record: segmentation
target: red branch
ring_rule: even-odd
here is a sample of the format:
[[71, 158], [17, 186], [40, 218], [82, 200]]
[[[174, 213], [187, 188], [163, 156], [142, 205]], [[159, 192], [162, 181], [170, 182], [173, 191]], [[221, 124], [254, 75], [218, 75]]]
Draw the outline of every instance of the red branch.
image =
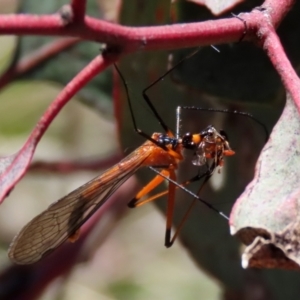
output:
[[84, 170], [95, 171], [102, 169], [105, 169], [120, 161], [123, 157], [120, 153], [116, 153], [104, 158], [98, 160], [86, 161], [64, 161], [54, 162], [36, 161], [30, 165], [29, 171], [38, 172], [42, 171], [43, 172], [53, 172], [61, 174], [67, 174], [76, 171]]
[[0, 184], [1, 188], [0, 193], [0, 199], [3, 200], [11, 190], [16, 183], [24, 174], [30, 163], [37, 144], [51, 123], [52, 121], [68, 101], [84, 86], [94, 77], [114, 62], [120, 55], [112, 53], [109, 55], [103, 56], [99, 55], [87, 66], [70, 82], [66, 86], [48, 108], [32, 132], [27, 141], [19, 152], [14, 156], [10, 165], [3, 172], [0, 177]]
[[[0, 16], [0, 34], [31, 35], [44, 35], [71, 36], [87, 40], [96, 41], [110, 45], [119, 46], [125, 53], [143, 50], [166, 50], [205, 45], [235, 42], [239, 41], [245, 29], [243, 22], [236, 18], [223, 19], [219, 20], [193, 23], [146, 27], [133, 27], [123, 26], [86, 16], [82, 22], [71, 21], [66, 23], [65, 17], [64, 13], [52, 15], [30, 15], [26, 14]], [[283, 0], [275, 1], [268, 0], [262, 7], [261, 14], [269, 17], [269, 21], [276, 27], [279, 23], [293, 5], [294, 0]], [[249, 29], [258, 28], [262, 25], [251, 16], [259, 11], [255, 10], [251, 13], [243, 14], [243, 18], [247, 23]], [[76, 11], [73, 11], [73, 17], [83, 9], [86, 1], [77, 1], [73, 0], [72, 4]], [[246, 34], [245, 39], [251, 39], [253, 32], [250, 31]]]
[[270, 59], [270, 60], [280, 76], [283, 83], [286, 89], [291, 95], [295, 102], [300, 113], [300, 97], [299, 93], [300, 87], [300, 81], [289, 60], [276, 33], [275, 28], [279, 25], [283, 18], [289, 11], [292, 7], [295, 1], [293, 0], [285, 1], [287, 0], [266, 0], [263, 6], [259, 9], [253, 10], [252, 14], [245, 14], [241, 15], [242, 19], [246, 21], [247, 25], [250, 29], [255, 31], [256, 40], [266, 52]]
[[[225, 43], [238, 42], [244, 34], [246, 24], [247, 29], [244, 39], [260, 44], [267, 54], [281, 77], [285, 87], [295, 101], [300, 112], [300, 99], [299, 95], [300, 85], [299, 80], [289, 61], [277, 36], [275, 30], [294, 4], [295, 0], [266, 0], [262, 6], [249, 13], [240, 15], [241, 20], [237, 18], [232, 18], [185, 24], [177, 24], [161, 26], [143, 27], [130, 27], [112, 23], [86, 16], [86, 0], [71, 0], [71, 4], [62, 8], [58, 13], [51, 15], [34, 15], [28, 14], [0, 15], [0, 34], [58, 36], [76, 38], [56, 42], [42, 48], [33, 56], [25, 58], [15, 67], [7, 72], [0, 80], [0, 88], [15, 76], [35, 67], [39, 62], [44, 61], [64, 48], [70, 46], [80, 39], [98, 42], [107, 44], [109, 49], [114, 48], [121, 52], [105, 56], [98, 56], [75, 77], [65, 87], [49, 107], [36, 126], [25, 144], [17, 154], [5, 159], [5, 169], [0, 176], [0, 199], [4, 198], [15, 184], [25, 173], [30, 163], [37, 144], [55, 117], [69, 100], [95, 76], [109, 66], [123, 55], [131, 52], [155, 50], [166, 50]], [[68, 263], [66, 269], [70, 268]]]
[[297, 74], [293, 68], [281, 44], [277, 34], [273, 28], [268, 28], [263, 45], [273, 65], [277, 71], [280, 76], [285, 88], [289, 93], [292, 97], [293, 101], [294, 100], [300, 114], [300, 96], [299, 92], [300, 88], [300, 83], [299, 78]]
[[59, 14], [54, 15], [42, 15], [38, 16], [28, 15], [20, 15], [0, 16], [0, 34], [28, 35], [26, 34], [43, 35], [71, 36], [87, 40], [96, 41], [110, 45], [118, 46], [125, 52], [131, 52], [143, 50], [161, 50], [176, 49], [203, 45], [218, 44], [228, 42], [237, 42], [243, 34], [244, 30], [244, 26], [242, 22], [236, 18], [185, 24], [178, 24], [161, 26], [143, 27], [131, 27], [115, 24], [89, 17], [85, 17], [84, 23], [75, 23], [65, 26], [63, 21]]
[[[0, 34], [29, 35], [48, 35], [71, 36], [87, 40], [96, 41], [112, 45], [118, 46], [128, 52], [144, 50], [162, 50], [175, 49], [202, 45], [217, 44], [228, 42], [237, 42], [243, 34], [244, 30], [244, 24], [236, 18], [223, 19], [219, 20], [184, 24], [177, 24], [161, 26], [135, 27], [122, 26], [86, 16], [83, 22], [73, 22], [66, 24], [63, 15], [58, 13], [54, 15], [32, 15], [28, 14], [10, 15], [4, 15], [0, 16]], [[262, 14], [269, 15], [271, 19], [269, 20], [274, 26], [278, 26], [279, 23], [293, 5], [294, 0], [267, 0], [262, 7]], [[73, 15], [80, 14], [85, 6], [85, 1], [72, 0], [72, 5], [74, 10]], [[253, 26], [259, 28], [261, 24], [256, 22], [254, 25], [251, 16], [254, 12], [243, 15], [243, 19], [248, 22], [249, 28]]]
[[31, 139], [39, 140], [52, 121], [68, 101], [82, 88], [92, 79], [101, 72], [109, 66], [116, 60], [118, 56], [111, 56], [107, 59], [100, 55], [99, 55], [87, 66], [79, 73], [74, 78], [73, 80], [69, 82], [54, 101], [48, 108], [38, 123], [35, 129], [39, 129], [38, 132], [32, 131]]
[[[297, 93], [299, 89], [299, 81], [283, 50], [274, 28], [278, 26], [280, 22], [293, 5], [294, 0], [266, 0], [262, 7], [255, 9], [250, 13], [239, 15], [243, 22], [238, 18], [233, 18], [195, 23], [135, 28], [114, 24], [86, 16], [82, 19], [85, 9], [86, 1], [72, 0], [71, 6], [64, 6], [59, 13], [52, 15], [24, 15], [26, 14], [0, 16], [0, 34], [11, 34], [22, 35], [26, 34], [37, 35], [45, 35], [72, 36], [78, 38], [106, 43], [109, 49], [115, 49], [119, 50], [119, 55], [112, 55], [107, 59], [98, 57], [69, 83], [54, 102], [50, 106], [34, 130], [27, 142], [17, 156], [7, 159], [12, 161], [12, 165], [2, 172], [2, 178], [0, 178], [0, 184], [13, 180], [8, 175], [11, 171], [18, 180], [26, 170], [20, 171], [20, 166], [16, 166], [19, 172], [14, 171], [14, 165], [22, 155], [26, 157], [23, 167], [27, 168], [37, 144], [43, 134], [59, 111], [71, 98], [77, 92], [97, 74], [122, 55], [131, 52], [144, 50], [162, 50], [238, 41], [243, 36], [246, 24], [247, 29], [244, 39], [259, 42], [266, 51], [275, 67], [278, 71], [285, 86], [295, 100], [300, 111], [300, 100]], [[13, 184], [2, 186], [2, 196], [6, 195]], [[49, 56], [49, 52], [46, 56], [40, 55], [40, 61]]]
[[0, 89], [8, 83], [13, 79], [31, 70], [40, 64], [40, 63], [44, 62], [62, 51], [67, 49], [71, 47], [80, 41], [78, 38], [62, 38], [64, 39], [59, 39], [47, 44], [40, 48], [35, 51], [33, 51], [27, 56], [21, 59], [17, 64], [13, 64], [0, 78]]
[[[261, 7], [264, 9], [266, 9], [269, 15], [271, 20], [270, 20], [274, 27], [277, 28], [286, 15], [292, 8], [295, 2], [295, 0], [265, 0], [265, 1]], [[258, 22], [258, 28], [260, 24]]]
[[[13, 181], [8, 174], [12, 173], [17, 182], [24, 174], [25, 170], [20, 171], [22, 167], [27, 168], [37, 144], [43, 134], [65, 103], [98, 73], [108, 66], [122, 55], [131, 52], [143, 50], [162, 50], [238, 41], [243, 36], [246, 24], [247, 29], [244, 39], [260, 43], [266, 51], [275, 67], [278, 71], [287, 90], [295, 100], [300, 112], [300, 100], [297, 93], [299, 89], [299, 81], [283, 50], [274, 29], [292, 7], [294, 0], [266, 0], [262, 7], [254, 9], [251, 13], [242, 14], [237, 18], [233, 18], [195, 23], [160, 26], [134, 28], [111, 23], [86, 16], [83, 20], [81, 16], [85, 10], [86, 1], [73, 0], [70, 6], [64, 6], [59, 13], [52, 15], [24, 15], [26, 14], [0, 16], [0, 34], [13, 34], [22, 35], [26, 34], [67, 36], [106, 43], [109, 49], [117, 49], [120, 55], [110, 55], [110, 59], [105, 59], [98, 57], [69, 83], [54, 102], [50, 106], [19, 153], [14, 157], [6, 158], [6, 162], [12, 161], [11, 165], [6, 170], [2, 170], [0, 181], [2, 194], [0, 192], [0, 198], [6, 195], [14, 184], [6, 184]], [[49, 48], [46, 56], [40, 48], [40, 55], [35, 61], [42, 61], [49, 57]], [[19, 159], [23, 155], [23, 162], [18, 167]], [[31, 65], [27, 63], [27, 68], [34, 67], [34, 59]], [[7, 78], [3, 77], [1, 85], [7, 82]], [[22, 71], [22, 66], [19, 65], [19, 71]], [[23, 61], [23, 71], [26, 68]]]
[[[65, 21], [61, 14], [49, 15], [20, 15], [6, 15], [0, 17], [0, 34], [6, 34], [25, 35], [23, 34], [70, 36], [120, 46], [127, 51], [148, 50], [163, 50], [190, 47], [201, 45], [218, 44], [228, 42], [237, 42], [242, 35], [244, 30], [244, 26], [242, 22], [236, 18], [224, 19], [211, 21], [183, 24], [177, 24], [161, 26], [143, 27], [131, 27], [115, 24], [86, 16], [83, 22], [72, 22], [65, 25]], [[295, 0], [267, 0], [262, 7], [266, 9], [272, 19], [272, 23], [276, 26], [291, 8]], [[79, 15], [85, 5], [85, 1], [72, 0], [72, 4], [76, 11], [73, 11], [73, 15]], [[253, 23], [249, 17], [252, 13], [248, 13], [247, 22]], [[261, 26], [257, 22], [256, 27]]]

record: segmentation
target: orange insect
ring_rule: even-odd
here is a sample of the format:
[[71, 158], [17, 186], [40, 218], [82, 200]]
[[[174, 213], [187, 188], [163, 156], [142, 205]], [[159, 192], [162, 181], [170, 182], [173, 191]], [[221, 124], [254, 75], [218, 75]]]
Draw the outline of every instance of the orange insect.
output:
[[[186, 134], [180, 138], [175, 138], [171, 132], [167, 132], [166, 134], [154, 133], [151, 138], [117, 164], [110, 168], [101, 175], [83, 185], [51, 205], [44, 211], [27, 224], [14, 239], [9, 250], [9, 254], [10, 259], [19, 264], [28, 264], [36, 262], [51, 252], [69, 238], [74, 238], [77, 234], [79, 229], [113, 193], [122, 184], [141, 167], [145, 167], [149, 166], [157, 168], [163, 168], [161, 173], [176, 182], [176, 175], [175, 171], [179, 163], [183, 158], [182, 153], [183, 149], [191, 149], [195, 151], [196, 155], [197, 165], [201, 164], [208, 159], [214, 159], [216, 165], [223, 166], [223, 156], [233, 155], [234, 153], [230, 148], [226, 139], [210, 125], [207, 129], [197, 134]], [[166, 247], [171, 245], [171, 231], [175, 192], [176, 186], [170, 182], [168, 192], [167, 222], [166, 229]], [[143, 204], [143, 201], [138, 201], [165, 180], [163, 176], [157, 175], [150, 183], [143, 188], [129, 204], [131, 207]]]
[[[143, 97], [163, 128], [166, 133], [155, 133], [150, 137], [137, 127], [130, 100], [127, 85], [117, 67], [116, 68], [124, 84], [134, 127], [137, 133], [145, 137], [147, 141], [117, 164], [110, 168], [100, 175], [70, 193], [51, 205], [43, 212], [28, 223], [14, 239], [10, 246], [8, 255], [13, 262], [20, 264], [30, 264], [38, 261], [54, 250], [66, 240], [75, 241], [78, 237], [79, 229], [120, 186], [141, 167], [149, 167], [159, 174], [143, 188], [129, 204], [130, 207], [135, 207], [154, 200], [164, 194], [168, 193], [167, 217], [166, 223], [165, 244], [168, 248], [173, 244], [183, 223], [179, 227], [171, 238], [171, 232], [176, 188], [181, 188], [226, 218], [228, 217], [188, 190], [184, 186], [192, 181], [204, 177], [204, 184], [210, 177], [215, 169], [223, 166], [225, 156], [230, 156], [236, 154], [230, 147], [225, 132], [219, 132], [211, 125], [196, 134], [186, 133], [180, 136], [179, 132], [180, 114], [181, 109], [199, 109], [194, 107], [177, 107], [177, 126], [175, 136], [170, 130], [159, 115], [146, 95], [146, 91], [170, 72], [174, 67], [154, 82], [143, 91]], [[194, 156], [193, 164], [197, 166], [207, 165], [209, 170], [205, 173], [181, 184], [176, 183], [176, 170], [178, 165], [183, 159], [183, 149], [193, 150]], [[168, 191], [143, 200], [142, 198], [165, 180], [166, 177], [169, 181]]]

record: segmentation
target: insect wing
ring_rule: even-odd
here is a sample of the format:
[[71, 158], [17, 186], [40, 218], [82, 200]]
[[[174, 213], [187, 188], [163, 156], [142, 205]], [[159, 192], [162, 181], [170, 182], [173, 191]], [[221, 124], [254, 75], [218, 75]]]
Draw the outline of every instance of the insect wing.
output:
[[112, 195], [115, 190], [127, 180], [130, 176], [134, 174], [148, 156], [147, 151], [138, 156], [135, 150], [134, 152], [121, 161], [120, 163], [112, 167], [101, 175], [93, 179], [70, 193], [56, 202], [52, 204], [43, 212], [30, 221], [13, 240], [10, 246], [8, 255], [13, 262], [20, 264], [30, 264], [39, 260], [54, 250], [67, 239], [76, 233], [84, 222]]

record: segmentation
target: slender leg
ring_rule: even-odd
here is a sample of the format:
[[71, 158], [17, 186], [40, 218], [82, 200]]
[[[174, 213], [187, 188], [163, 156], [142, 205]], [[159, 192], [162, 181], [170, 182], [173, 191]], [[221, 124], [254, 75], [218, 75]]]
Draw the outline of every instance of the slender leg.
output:
[[[165, 241], [165, 245], [166, 247], [170, 247], [172, 245], [171, 242], [171, 232], [173, 220], [174, 211], [175, 199], [175, 193], [176, 187], [173, 183], [169, 182], [168, 197], [167, 207], [166, 218], [166, 224]], [[176, 181], [176, 174], [174, 170], [172, 168], [170, 171], [170, 176], [168, 177], [174, 181]]]
[[[154, 189], [166, 179], [160, 175], [156, 175], [146, 186], [144, 186], [136, 196], [136, 197], [129, 202], [128, 205], [131, 208], [138, 207], [155, 199], [150, 200], [146, 199], [144, 200], [140, 200], [141, 198], [145, 196]], [[170, 174], [168, 169], [165, 169], [161, 171], [161, 174], [164, 174], [162, 175], [169, 177], [169, 173]]]

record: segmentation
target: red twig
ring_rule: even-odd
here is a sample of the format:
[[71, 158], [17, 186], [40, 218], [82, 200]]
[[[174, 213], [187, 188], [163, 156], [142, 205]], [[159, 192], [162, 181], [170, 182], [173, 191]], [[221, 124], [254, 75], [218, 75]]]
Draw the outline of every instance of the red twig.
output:
[[300, 81], [289, 60], [286, 55], [275, 29], [292, 7], [295, 1], [293, 0], [267, 0], [261, 8], [255, 10], [250, 14], [242, 14], [241, 18], [246, 21], [247, 25], [250, 29], [255, 31], [256, 40], [266, 52], [270, 59], [270, 60], [280, 76], [283, 83], [286, 89], [291, 95], [295, 102], [300, 113], [300, 97], [299, 93], [300, 87]]
[[284, 18], [286, 15], [292, 8], [295, 2], [295, 0], [265, 0], [265, 1], [262, 6], [262, 8], [267, 10], [272, 21], [273, 27], [277, 28], [280, 23]]
[[31, 135], [30, 139], [39, 140], [45, 131], [59, 112], [70, 99], [94, 77], [105, 69], [109, 66], [116, 60], [118, 56], [109, 56], [107, 60], [103, 56], [99, 55], [87, 66], [79, 73], [74, 78], [73, 80], [69, 82], [54, 101], [48, 108], [38, 123], [36, 127], [39, 131], [34, 130]]
[[115, 24], [89, 17], [85, 17], [84, 23], [76, 24], [69, 24], [65, 26], [59, 14], [54, 15], [42, 15], [38, 16], [28, 15], [20, 15], [0, 16], [0, 34], [4, 34], [27, 35], [25, 34], [45, 35], [71, 36], [87, 40], [97, 41], [111, 45], [118, 46], [126, 52], [131, 52], [139, 50], [158, 50], [176, 49], [201, 45], [218, 44], [226, 42], [237, 42], [242, 35], [244, 30], [244, 26], [241, 21], [235, 18], [186, 24], [178, 24], [162, 26], [142, 27], [131, 27]]
[[86, 161], [54, 162], [37, 161], [31, 164], [29, 171], [38, 172], [40, 171], [45, 172], [45, 171], [58, 173], [61, 174], [66, 174], [71, 173], [75, 171], [85, 170], [96, 171], [101, 169], [105, 169], [116, 163], [124, 157], [119, 153], [99, 160]]
[[32, 132], [27, 141], [18, 153], [13, 159], [10, 165], [5, 169], [1, 175], [0, 180], [1, 191], [0, 192], [0, 199], [3, 200], [13, 187], [15, 184], [24, 174], [31, 161], [35, 149], [40, 139], [55, 117], [69, 100], [87, 83], [95, 76], [106, 68], [120, 56], [117, 54], [112, 53], [109, 55], [103, 56], [99, 55], [70, 82], [65, 87], [54, 101], [48, 108]]
[[[193, 23], [146, 27], [134, 27], [122, 26], [86, 16], [83, 22], [76, 22], [66, 23], [61, 14], [53, 15], [16, 15], [0, 16], [0, 34], [12, 34], [21, 35], [25, 34], [71, 36], [87, 40], [97, 41], [111, 45], [118, 46], [125, 52], [130, 52], [144, 50], [162, 50], [175, 49], [202, 45], [217, 44], [228, 42], [238, 42], [244, 31], [244, 24], [236, 18], [223, 19], [219, 20]], [[265, 10], [268, 14], [272, 22], [276, 27], [292, 6], [294, 0], [280, 1], [269, 0], [265, 2], [260, 13], [266, 15]], [[252, 18], [252, 15], [259, 12], [254, 10], [254, 12], [242, 15], [250, 29], [259, 28], [261, 24], [257, 22], [257, 18]], [[79, 9], [83, 5], [74, 0], [72, 3]], [[244, 38], [249, 39], [249, 35]]]
[[[36, 66], [39, 62], [55, 54], [62, 49], [81, 39], [100, 42], [119, 49], [120, 53], [112, 54], [106, 57], [98, 56], [67, 85], [49, 107], [33, 131], [28, 140], [19, 153], [11, 160], [11, 164], [0, 177], [1, 195], [2, 199], [12, 187], [24, 174], [31, 160], [37, 144], [52, 121], [68, 101], [87, 83], [96, 75], [126, 53], [139, 51], [175, 49], [203, 45], [237, 42], [243, 35], [245, 27], [241, 20], [233, 18], [185, 24], [176, 24], [163, 26], [143, 27], [133, 27], [123, 26], [96, 19], [85, 15], [86, 0], [71, 0], [71, 5], [63, 8], [59, 13], [52, 15], [34, 15], [26, 14], [0, 16], [0, 34], [57, 36], [74, 37], [75, 39], [66, 40], [64, 45], [59, 43], [40, 49], [36, 57], [28, 57], [19, 63], [11, 74], [7, 73], [0, 81], [0, 87], [9, 79]], [[240, 15], [247, 25], [247, 31], [244, 39], [259, 42], [270, 58], [274, 66], [280, 75], [285, 86], [295, 101], [300, 112], [299, 80], [289, 61], [277, 36], [275, 30], [294, 3], [294, 0], [266, 0], [263, 6], [249, 13]], [[52, 266], [60, 275], [70, 268], [75, 259], [78, 252], [73, 252], [74, 256], [69, 257], [68, 246], [63, 259], [69, 258], [66, 265], [49, 263], [50, 271]], [[58, 164], [57, 167], [62, 171], [61, 167], [75, 168], [77, 164], [67, 165]], [[49, 282], [50, 278], [46, 278], [45, 285]], [[81, 246], [78, 242], [77, 247]]]
[[80, 40], [77, 38], [62, 38], [64, 39], [59, 39], [55, 41], [45, 45], [37, 50], [32, 52], [27, 56], [21, 59], [16, 65], [12, 65], [0, 78], [0, 89], [8, 83], [13, 79], [31, 70], [37, 66], [41, 63], [51, 58], [56, 55], [62, 51], [67, 49], [71, 47]]
[[299, 95], [300, 87], [300, 83], [299, 78], [297, 74], [293, 68], [288, 58], [287, 57], [285, 52], [275, 31], [269, 28], [268, 32], [266, 35], [264, 43], [264, 47], [274, 67], [277, 71], [280, 76], [285, 88], [291, 95], [297, 106], [300, 114], [300, 93]]
[[[28, 140], [19, 153], [11, 159], [12, 165], [3, 171], [0, 180], [2, 187], [0, 197], [6, 195], [14, 184], [11, 177], [7, 176], [10, 172], [17, 180], [22, 177], [31, 159], [36, 146], [41, 137], [59, 111], [70, 99], [80, 89], [99, 72], [105, 68], [122, 55], [131, 52], [143, 50], [160, 50], [189, 47], [199, 45], [215, 44], [238, 41], [243, 35], [246, 23], [248, 29], [244, 39], [259, 41], [270, 57], [275, 67], [281, 76], [286, 87], [297, 103], [298, 107], [300, 102], [297, 92], [299, 88], [299, 82], [293, 69], [288, 61], [276, 35], [274, 27], [278, 25], [282, 19], [293, 5], [294, 0], [267, 0], [262, 7], [255, 9], [250, 13], [242, 14], [241, 18], [245, 21], [245, 24], [237, 18], [186, 24], [177, 24], [164, 26], [142, 27], [137, 28], [122, 26], [86, 16], [82, 22], [74, 22], [74, 8], [78, 16], [85, 6], [85, 1], [78, 1], [72, 0], [72, 6], [66, 6], [58, 13], [54, 15], [14, 15], [0, 16], [0, 34], [25, 34], [71, 36], [89, 40], [99, 41], [107, 44], [109, 49], [113, 48], [118, 49], [119, 55], [109, 55], [110, 59], [97, 58], [70, 82], [51, 105], [43, 116]], [[18, 167], [20, 156], [27, 158]], [[24, 170], [20, 171], [23, 166]]]
[[[161, 26], [143, 27], [133, 27], [123, 26], [86, 16], [83, 22], [74, 22], [66, 23], [62, 14], [48, 15], [23, 15], [12, 15], [0, 16], [0, 34], [5, 34], [26, 35], [24, 34], [45, 35], [71, 36], [87, 40], [97, 41], [111, 45], [117, 46], [125, 52], [131, 52], [143, 50], [163, 50], [174, 49], [204, 45], [237, 42], [243, 34], [244, 30], [244, 24], [236, 18], [223, 19], [219, 20], [184, 24], [177, 24]], [[257, 14], [268, 15], [270, 22], [276, 27], [293, 5], [294, 0], [285, 0], [273, 1], [269, 0], [264, 3], [261, 11], [256, 10], [241, 17], [246, 21], [252, 35], [251, 29], [257, 29], [262, 25], [256, 17], [253, 18], [253, 14]], [[82, 9], [82, 2], [73, 0], [73, 4], [77, 10]], [[251, 34], [247, 34], [245, 39], [251, 38]]]
[[[2, 172], [2, 191], [2, 197], [8, 193], [14, 183], [7, 184], [11, 179], [8, 175], [11, 171], [17, 180], [24, 174], [25, 170], [21, 170], [17, 164], [21, 156], [28, 158], [23, 163], [23, 167], [27, 167], [36, 146], [41, 137], [61, 108], [69, 101], [71, 97], [99, 72], [105, 68], [123, 54], [130, 52], [144, 50], [161, 50], [238, 41], [243, 34], [246, 26], [237, 18], [186, 24], [178, 24], [163, 26], [133, 28], [110, 23], [86, 16], [82, 22], [74, 22], [74, 9], [78, 19], [85, 6], [85, 1], [72, 1], [72, 6], [64, 7], [61, 12], [54, 15], [16, 15], [0, 16], [0, 34], [25, 34], [71, 36], [84, 39], [99, 41], [107, 44], [111, 48], [115, 47], [119, 51], [119, 55], [111, 55], [109, 59], [97, 58], [71, 81], [60, 94], [45, 113], [28, 140], [19, 153], [12, 160], [12, 165]], [[254, 9], [251, 13], [240, 15], [247, 25], [248, 30], [244, 39], [259, 41], [267, 52], [282, 78], [285, 85], [299, 106], [300, 100], [296, 93], [299, 88], [299, 82], [296, 75], [287, 59], [273, 28], [278, 25], [282, 19], [293, 5], [294, 0], [267, 0], [261, 8]]]

